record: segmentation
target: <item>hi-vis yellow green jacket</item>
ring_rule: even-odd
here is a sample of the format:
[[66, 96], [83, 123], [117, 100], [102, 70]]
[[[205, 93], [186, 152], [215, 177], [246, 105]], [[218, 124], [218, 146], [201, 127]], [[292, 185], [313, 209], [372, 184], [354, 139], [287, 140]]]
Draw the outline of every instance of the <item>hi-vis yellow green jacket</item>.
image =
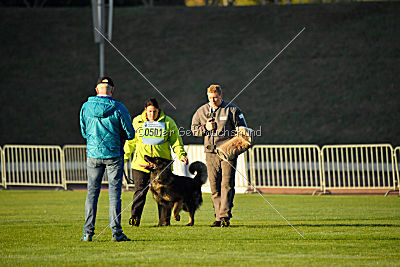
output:
[[160, 113], [156, 122], [150, 122], [147, 120], [145, 110], [142, 114], [135, 117], [132, 123], [136, 133], [134, 140], [128, 140], [125, 142], [124, 149], [125, 154], [124, 157], [125, 162], [129, 159], [134, 151], [134, 155], [132, 161], [131, 168], [148, 173], [149, 171], [139, 166], [148, 164], [144, 159], [144, 155], [155, 157], [160, 157], [168, 159], [172, 159], [171, 154], [171, 148], [180, 160], [188, 155], [184, 150], [182, 139], [179, 134], [179, 131], [174, 120], [170, 117], [165, 115], [163, 111], [160, 109]]

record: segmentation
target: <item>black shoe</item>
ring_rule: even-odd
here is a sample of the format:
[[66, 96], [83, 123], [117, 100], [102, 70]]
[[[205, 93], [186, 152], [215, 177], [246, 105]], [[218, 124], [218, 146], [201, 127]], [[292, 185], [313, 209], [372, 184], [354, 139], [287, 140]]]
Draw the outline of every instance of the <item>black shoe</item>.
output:
[[211, 227], [221, 227], [221, 221], [214, 221], [212, 225], [209, 226]]
[[221, 227], [229, 227], [230, 225], [230, 223], [229, 218], [221, 218]]
[[131, 216], [131, 218], [129, 220], [129, 225], [138, 227], [140, 224], [140, 219], [139, 217]]

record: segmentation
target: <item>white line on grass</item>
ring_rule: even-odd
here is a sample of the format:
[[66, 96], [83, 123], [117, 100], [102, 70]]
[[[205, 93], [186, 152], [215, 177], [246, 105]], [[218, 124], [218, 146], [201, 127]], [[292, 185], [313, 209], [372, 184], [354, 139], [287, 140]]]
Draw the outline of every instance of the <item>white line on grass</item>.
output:
[[288, 225], [290, 225], [304, 240], [305, 238], [305, 237], [282, 215], [267, 199], [259, 192], [256, 188], [244, 175], [225, 159], [222, 159], [226, 162], [240, 174], [253, 188], [272, 208], [286, 221]]
[[170, 105], [176, 110], [176, 107], [170, 102], [168, 98], [166, 98], [146, 76], [134, 65], [112, 44], [110, 40], [108, 40], [95, 26], [95, 30], [111, 45], [126, 61], [142, 76], [157, 92], [166, 100], [167, 100]]
[[305, 27], [303, 27], [303, 29], [284, 47], [262, 70], [249, 82], [248, 83], [234, 98], [228, 103], [228, 105], [234, 101], [251, 83], [269, 66], [288, 46], [305, 30]]

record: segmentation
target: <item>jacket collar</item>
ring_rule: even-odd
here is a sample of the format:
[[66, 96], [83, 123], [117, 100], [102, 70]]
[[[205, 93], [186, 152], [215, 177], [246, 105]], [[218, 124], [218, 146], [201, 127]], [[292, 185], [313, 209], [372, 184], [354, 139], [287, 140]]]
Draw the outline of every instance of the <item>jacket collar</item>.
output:
[[[227, 103], [222, 99], [221, 105], [214, 109], [214, 113], [215, 112], [220, 108], [222, 108], [226, 107]], [[212, 109], [211, 106], [211, 105], [208, 101], [207, 105], [208, 104], [210, 111]]]

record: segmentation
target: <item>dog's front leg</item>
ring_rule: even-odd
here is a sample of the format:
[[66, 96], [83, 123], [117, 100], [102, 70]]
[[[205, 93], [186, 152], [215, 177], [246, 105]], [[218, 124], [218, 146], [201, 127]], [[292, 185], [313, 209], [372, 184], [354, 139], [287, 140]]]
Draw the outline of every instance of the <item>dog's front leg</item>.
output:
[[183, 202], [181, 201], [177, 201], [179, 202], [175, 202], [173, 207], [172, 214], [173, 218], [177, 221], [180, 221], [180, 216], [179, 214], [182, 209], [183, 205]]
[[168, 226], [170, 225], [171, 207], [165, 206], [160, 204], [158, 205], [159, 211], [159, 222], [158, 226]]
[[185, 226], [193, 226], [194, 224], [194, 216], [195, 212], [194, 210], [190, 210], [189, 213], [189, 223]]

